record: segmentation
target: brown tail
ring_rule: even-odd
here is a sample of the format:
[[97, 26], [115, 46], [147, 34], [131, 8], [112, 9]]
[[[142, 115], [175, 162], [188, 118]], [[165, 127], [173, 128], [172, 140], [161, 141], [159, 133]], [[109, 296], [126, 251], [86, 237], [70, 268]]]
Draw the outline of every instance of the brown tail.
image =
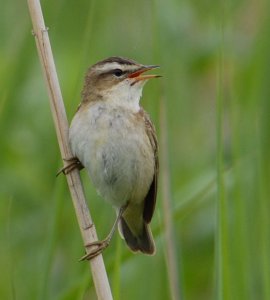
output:
[[120, 220], [120, 230], [127, 244], [131, 250], [135, 252], [137, 251], [141, 251], [141, 252], [149, 255], [153, 255], [155, 252], [155, 245], [153, 240], [151, 231], [147, 223], [143, 223], [142, 229], [139, 234], [134, 235], [131, 231], [126, 222], [123, 216]]

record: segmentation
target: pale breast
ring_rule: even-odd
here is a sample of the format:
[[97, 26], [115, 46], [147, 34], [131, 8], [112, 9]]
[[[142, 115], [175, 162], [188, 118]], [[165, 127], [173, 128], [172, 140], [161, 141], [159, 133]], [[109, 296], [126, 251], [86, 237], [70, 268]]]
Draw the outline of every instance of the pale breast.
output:
[[154, 154], [149, 140], [145, 130], [145, 126], [143, 120], [139, 119], [131, 112], [118, 108], [111, 108], [98, 103], [90, 106], [85, 110], [79, 111], [73, 119], [70, 130], [70, 142], [73, 154], [78, 157], [86, 168], [94, 185], [103, 198], [118, 207], [124, 205], [127, 201], [142, 202], [146, 195], [153, 178], [154, 170]]

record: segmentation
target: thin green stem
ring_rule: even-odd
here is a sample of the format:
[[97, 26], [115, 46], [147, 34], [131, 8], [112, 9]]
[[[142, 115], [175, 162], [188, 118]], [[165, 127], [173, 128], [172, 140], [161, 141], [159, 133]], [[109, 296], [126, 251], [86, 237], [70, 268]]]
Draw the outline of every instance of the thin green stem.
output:
[[224, 179], [223, 175], [224, 165], [223, 158], [224, 160], [224, 136], [223, 132], [224, 120], [224, 96], [223, 92], [224, 86], [224, 45], [225, 47], [224, 39], [224, 11], [223, 4], [220, 3], [219, 23], [220, 39], [218, 58], [217, 83], [216, 111], [217, 109], [216, 128], [217, 158], [216, 162], [217, 182], [217, 222], [216, 245], [216, 276], [217, 284], [216, 289], [217, 299], [221, 300], [224, 299], [228, 299], [229, 291], [228, 246], [228, 228], [227, 230], [228, 210], [226, 200]]

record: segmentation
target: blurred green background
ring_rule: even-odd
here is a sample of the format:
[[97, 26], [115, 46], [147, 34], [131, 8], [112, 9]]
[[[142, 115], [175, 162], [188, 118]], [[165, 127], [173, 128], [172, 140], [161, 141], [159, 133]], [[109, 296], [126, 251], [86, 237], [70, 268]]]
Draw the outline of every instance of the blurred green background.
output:
[[[119, 1], [48, 0], [42, 2], [45, 20], [48, 27], [59, 78], [69, 120], [71, 119], [79, 103], [84, 74], [88, 66], [111, 55], [125, 56], [146, 64], [160, 64], [162, 79], [152, 81], [146, 85], [141, 103], [150, 114], [162, 141], [161, 150], [162, 162], [158, 201], [152, 227], [157, 245], [157, 254], [153, 257], [131, 254], [117, 233], [111, 245], [104, 253], [104, 260], [115, 299], [172, 299], [170, 269], [166, 252], [173, 247], [176, 253], [173, 263], [179, 273], [175, 280], [182, 299], [192, 300], [203, 299], [270, 299], [270, 155], [270, 4], [268, 0], [189, 1], [185, 0]], [[0, 34], [0, 233], [0, 299], [96, 299], [88, 265], [77, 261], [84, 251], [65, 177], [55, 177], [56, 172], [62, 165], [48, 101], [48, 97], [39, 63], [26, 1], [1, 1]], [[107, 234], [115, 216], [113, 209], [98, 197], [85, 172], [81, 171], [89, 205], [100, 239]], [[173, 224], [173, 241], [165, 239], [166, 226], [163, 199], [169, 197], [171, 208], [171, 220]]]

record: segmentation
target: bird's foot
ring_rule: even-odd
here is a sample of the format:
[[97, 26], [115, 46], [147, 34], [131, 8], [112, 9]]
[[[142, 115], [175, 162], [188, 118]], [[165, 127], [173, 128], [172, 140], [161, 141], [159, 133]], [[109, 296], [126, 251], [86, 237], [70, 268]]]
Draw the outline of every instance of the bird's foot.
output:
[[121, 207], [118, 214], [116, 219], [113, 225], [111, 230], [108, 235], [104, 240], [98, 241], [93, 242], [85, 245], [85, 247], [94, 247], [94, 249], [85, 255], [79, 260], [81, 261], [86, 260], [90, 260], [100, 254], [108, 247], [111, 240], [114, 234], [116, 228], [124, 212], [128, 205], [128, 202], [127, 204]]
[[86, 245], [87, 248], [93, 247], [96, 249], [94, 249], [80, 258], [80, 261], [86, 260], [90, 260], [92, 259], [103, 252], [103, 250], [104, 250], [108, 247], [110, 242], [110, 238], [109, 237], [101, 241], [97, 241]]
[[84, 167], [77, 157], [70, 157], [72, 158], [62, 159], [68, 163], [68, 164], [59, 170], [56, 175], [57, 176], [62, 173], [65, 175], [66, 175], [71, 172], [71, 171], [75, 169], [79, 169], [80, 170], [84, 168]]

